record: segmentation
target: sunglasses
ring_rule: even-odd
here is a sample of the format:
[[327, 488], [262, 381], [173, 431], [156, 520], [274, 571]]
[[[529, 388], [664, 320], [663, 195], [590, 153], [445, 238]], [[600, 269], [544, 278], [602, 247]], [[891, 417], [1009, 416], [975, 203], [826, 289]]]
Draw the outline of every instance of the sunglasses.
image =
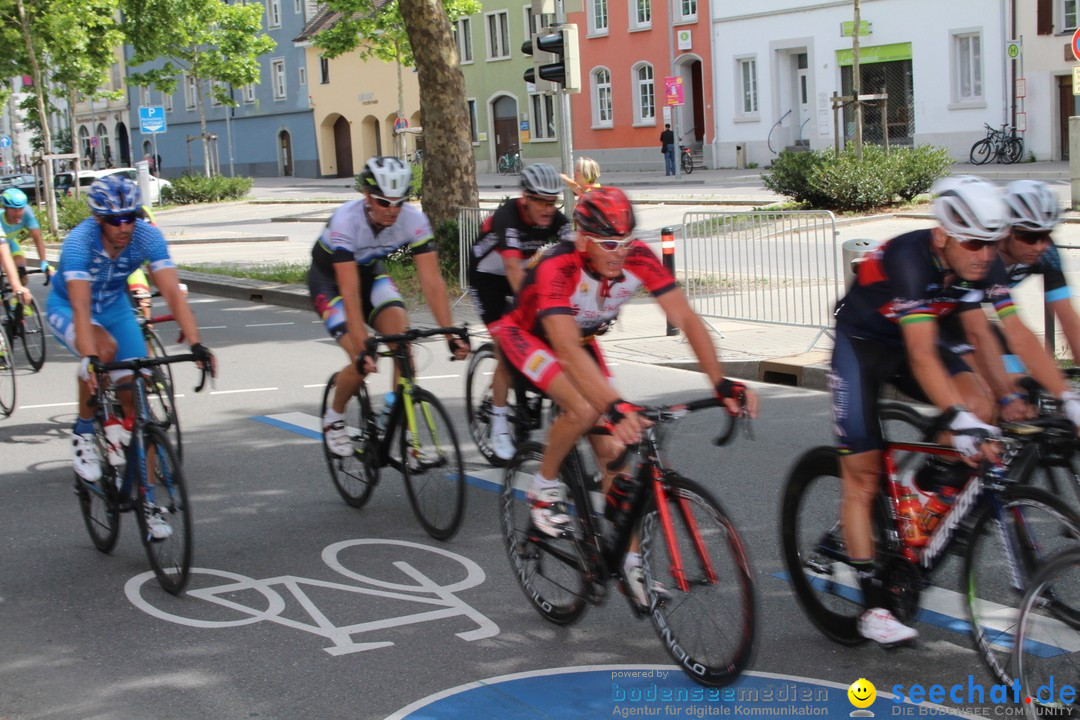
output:
[[540, 204], [549, 207], [555, 207], [558, 201], [558, 198], [551, 198], [529, 193], [526, 197]]
[[1026, 244], [1033, 245], [1043, 242], [1049, 243], [1052, 242], [1050, 235], [1050, 233], [1030, 233], [1014, 231], [1013, 236], [1016, 239]]
[[974, 239], [964, 239], [956, 238], [957, 243], [964, 249], [968, 251], [975, 252], [979, 251], [987, 247], [996, 248], [997, 244], [997, 241], [990, 241]]
[[109, 225], [117, 227], [127, 224], [131, 224], [135, 223], [138, 217], [136, 214], [125, 214], [121, 215], [104, 216], [104, 219]]
[[606, 251], [613, 252], [628, 247], [633, 241], [634, 237], [626, 237], [622, 239], [600, 238], [586, 235], [586, 237], [592, 242], [596, 244], [602, 249]]
[[391, 207], [399, 207], [407, 201], [406, 197], [395, 199], [391, 199], [376, 195], [371, 195], [371, 197], [379, 206], [384, 208]]

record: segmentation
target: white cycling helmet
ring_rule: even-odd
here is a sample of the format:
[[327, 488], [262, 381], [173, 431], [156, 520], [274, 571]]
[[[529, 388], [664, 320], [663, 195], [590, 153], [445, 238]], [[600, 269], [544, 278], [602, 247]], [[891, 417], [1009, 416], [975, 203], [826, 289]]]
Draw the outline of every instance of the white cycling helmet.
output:
[[397, 158], [386, 156], [375, 156], [368, 160], [359, 177], [359, 184], [362, 189], [389, 199], [397, 199], [407, 196], [409, 192], [412, 174], [410, 167]]
[[521, 171], [521, 186], [527, 192], [539, 195], [559, 195], [563, 189], [563, 183], [558, 171], [550, 164], [541, 162], [528, 165]]
[[998, 188], [991, 183], [975, 176], [958, 176], [941, 179], [932, 186], [934, 215], [948, 234], [963, 240], [999, 241], [1007, 235], [1011, 228], [1008, 208]]
[[1034, 180], [1017, 180], [1005, 187], [1004, 199], [1008, 206], [1012, 225], [1015, 229], [1031, 232], [1051, 232], [1059, 222], [1059, 204], [1052, 190], [1045, 183]]

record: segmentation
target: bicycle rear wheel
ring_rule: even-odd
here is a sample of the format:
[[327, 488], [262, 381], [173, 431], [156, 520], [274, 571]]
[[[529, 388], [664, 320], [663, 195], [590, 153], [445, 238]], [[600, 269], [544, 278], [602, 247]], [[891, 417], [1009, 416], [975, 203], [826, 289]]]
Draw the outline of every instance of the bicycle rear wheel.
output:
[[8, 343], [4, 330], [0, 327], [0, 416], [7, 417], [15, 411], [16, 390], [14, 364], [14, 360], [11, 347]]
[[[516, 580], [533, 607], [548, 621], [558, 625], [567, 625], [579, 619], [587, 608], [589, 574], [578, 539], [581, 535], [572, 493], [568, 493], [569, 513], [572, 519], [571, 529], [561, 537], [551, 537], [535, 530], [531, 518], [531, 504], [528, 497], [529, 486], [540, 465], [544, 447], [534, 441], [521, 446], [504, 473], [500, 518], [509, 561]], [[574, 472], [573, 463], [565, 463], [562, 475]]]
[[[670, 472], [664, 480], [666, 492], [664, 513], [659, 510], [657, 497], [652, 499], [639, 527], [643, 571], [652, 622], [666, 649], [692, 679], [706, 686], [722, 686], [733, 682], [748, 665], [753, 653], [756, 625], [755, 590], [751, 568], [738, 532], [718, 502], [699, 484]], [[670, 516], [670, 534], [662, 519]], [[680, 588], [680, 574], [686, 585], [685, 591]]]
[[680, 159], [682, 170], [685, 174], [692, 174], [694, 168], [693, 159], [691, 155], [687, 153], [680, 152], [681, 160]]
[[[183, 456], [182, 435], [176, 407], [172, 372], [170, 365], [160, 365], [149, 369], [150, 377], [146, 384], [148, 407], [152, 422], [167, 433], [178, 456], [182, 460]], [[147, 327], [144, 332], [149, 358], [167, 357], [167, 353], [163, 343], [155, 331]]]
[[[150, 565], [163, 589], [172, 594], [178, 594], [188, 582], [192, 555], [192, 518], [183, 471], [175, 451], [164, 432], [153, 424], [144, 428], [145, 467], [139, 467], [140, 482], [139, 499], [136, 515], [143, 543]], [[157, 512], [168, 522], [171, 532], [166, 538], [153, 538], [147, 524], [147, 514]], [[133, 461], [135, 453], [129, 455]]]
[[1063, 622], [1051, 612], [1052, 605], [1062, 602], [1080, 608], [1080, 550], [1074, 549], [1053, 557], [1036, 576], [1021, 603], [1016, 640], [1011, 658], [1012, 675], [1019, 680], [1022, 697], [1032, 698], [1030, 706], [1034, 715], [1052, 717], [1075, 717], [1078, 713], [1074, 700], [1067, 702], [1060, 695], [1039, 690], [1043, 686], [1057, 689], [1066, 686], [1076, 687], [1080, 682], [1080, 627], [1074, 622]]
[[[964, 565], [963, 585], [967, 593], [966, 602], [975, 645], [987, 666], [1002, 683], [1011, 683], [1010, 657], [1018, 624], [1018, 607], [1020, 598], [1039, 568], [1053, 555], [1063, 550], [1080, 547], [1080, 517], [1062, 501], [1038, 489], [1024, 486], [1011, 486], [1001, 496], [1004, 526], [1000, 526], [990, 506], [986, 504], [974, 519]], [[1080, 619], [1080, 605], [1056, 604], [1049, 609], [1053, 614], [1076, 621]], [[1010, 568], [1014, 568], [1020, 575], [1018, 588]]]
[[76, 475], [74, 480], [76, 494], [79, 500], [80, 508], [87, 530], [95, 547], [105, 554], [113, 550], [117, 541], [120, 523], [116, 477], [116, 469], [103, 459], [107, 457], [107, 447], [100, 422], [95, 420], [94, 438], [99, 456], [102, 460], [102, 477], [97, 483], [87, 483]]
[[1022, 139], [1018, 137], [1008, 137], [1005, 142], [1003, 155], [1006, 163], [1010, 164], [1020, 162], [1023, 158], [1023, 152], [1024, 148]]
[[41, 370], [46, 358], [46, 332], [44, 327], [42, 315], [35, 300], [31, 297], [29, 301], [22, 305], [22, 315], [18, 332], [28, 361], [35, 372]]
[[[471, 356], [466, 377], [466, 408], [469, 432], [480, 453], [489, 464], [498, 467], [506, 466], [507, 462], [498, 457], [494, 451], [491, 440], [491, 432], [492, 382], [498, 361], [493, 343], [484, 343]], [[510, 402], [508, 422], [513, 426], [515, 410]]]
[[987, 137], [974, 143], [970, 150], [969, 159], [972, 164], [981, 165], [988, 162], [994, 154], [994, 150], [993, 145]]
[[[360, 508], [367, 502], [379, 478], [379, 454], [377, 437], [371, 431], [374, 426], [367, 421], [372, 411], [365, 385], [361, 384], [356, 395], [349, 398], [345, 411], [345, 423], [354, 447], [353, 455], [344, 458], [333, 454], [323, 441], [322, 446], [332, 481], [342, 499], [350, 506]], [[320, 423], [332, 401], [337, 377], [336, 372], [328, 382], [324, 393], [320, 410]]]
[[[452, 421], [441, 403], [428, 391], [414, 387], [411, 392], [411, 408], [402, 406], [402, 425], [399, 436], [404, 479], [409, 501], [419, 522], [428, 534], [439, 540], [449, 539], [458, 529], [463, 515], [465, 500], [465, 471], [461, 452]], [[413, 422], [407, 420], [411, 411]]]

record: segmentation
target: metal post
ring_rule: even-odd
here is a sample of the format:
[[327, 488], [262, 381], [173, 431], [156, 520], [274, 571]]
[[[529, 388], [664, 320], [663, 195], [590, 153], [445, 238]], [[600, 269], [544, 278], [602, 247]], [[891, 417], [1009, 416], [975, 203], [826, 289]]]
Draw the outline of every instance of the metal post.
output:
[[852, 36], [852, 71], [855, 123], [856, 160], [862, 162], [863, 128], [862, 104], [860, 99], [861, 89], [860, 48], [861, 0], [854, 0], [854, 26]]
[[[574, 177], [573, 150], [573, 142], [571, 118], [571, 104], [570, 93], [566, 91], [565, 87], [556, 91], [560, 99], [560, 125], [563, 172], [569, 177]], [[572, 212], [576, 198], [570, 187], [565, 187], [563, 192], [564, 198], [563, 212], [568, 215]], [[566, 17], [564, 7], [564, 0], [556, 0], [556, 22], [558, 27], [566, 23]]]
[[[664, 267], [670, 271], [674, 277], [675, 273], [675, 246], [674, 229], [670, 227], [665, 227], [661, 229], [661, 237], [662, 259]], [[668, 319], [666, 322], [666, 336], [678, 335], [679, 331]]]
[[[674, 149], [673, 147], [676, 180], [681, 179], [681, 139], [678, 119], [679, 115], [678, 109], [680, 105], [671, 105], [671, 122], [674, 138]], [[672, 3], [678, 0], [667, 0], [667, 19], [669, 52], [670, 76], [675, 77], [676, 66], [675, 61], [675, 32]], [[629, 12], [634, 12], [633, 7]]]

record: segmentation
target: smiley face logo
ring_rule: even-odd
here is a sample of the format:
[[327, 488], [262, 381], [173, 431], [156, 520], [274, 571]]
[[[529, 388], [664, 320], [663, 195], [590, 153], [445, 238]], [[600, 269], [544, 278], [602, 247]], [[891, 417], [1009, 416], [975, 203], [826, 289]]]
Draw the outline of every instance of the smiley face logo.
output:
[[866, 708], [872, 704], [876, 697], [876, 688], [872, 683], [864, 678], [860, 678], [848, 688], [848, 697], [853, 706], [862, 709]]

